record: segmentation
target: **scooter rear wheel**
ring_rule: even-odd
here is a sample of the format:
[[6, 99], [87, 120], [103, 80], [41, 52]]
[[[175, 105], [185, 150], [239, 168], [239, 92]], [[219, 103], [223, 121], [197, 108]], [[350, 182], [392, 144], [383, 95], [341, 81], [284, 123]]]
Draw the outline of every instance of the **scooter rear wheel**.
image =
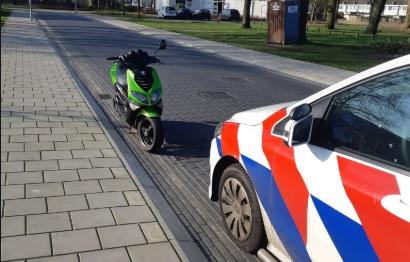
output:
[[139, 146], [142, 150], [153, 153], [158, 152], [162, 145], [164, 140], [164, 136], [162, 124], [160, 118], [155, 118], [143, 117], [137, 124], [137, 137], [139, 141]]

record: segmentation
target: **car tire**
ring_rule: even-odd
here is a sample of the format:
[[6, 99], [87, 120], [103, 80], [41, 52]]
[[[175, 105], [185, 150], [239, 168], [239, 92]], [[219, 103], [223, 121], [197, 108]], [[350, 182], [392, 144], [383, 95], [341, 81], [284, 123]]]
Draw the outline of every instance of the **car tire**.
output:
[[266, 235], [257, 197], [249, 177], [241, 165], [242, 164], [237, 163], [226, 168], [222, 175], [220, 180], [218, 196], [219, 198], [220, 213], [227, 232], [230, 237], [236, 244], [238, 246], [248, 252], [255, 253], [262, 247], [266, 247]]

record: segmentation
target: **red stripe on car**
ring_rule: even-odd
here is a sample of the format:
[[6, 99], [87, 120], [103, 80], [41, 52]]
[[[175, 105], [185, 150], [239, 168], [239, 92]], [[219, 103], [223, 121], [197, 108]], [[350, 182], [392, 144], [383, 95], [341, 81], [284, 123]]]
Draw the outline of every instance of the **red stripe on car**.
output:
[[410, 248], [409, 244], [410, 232], [410, 223], [394, 215], [388, 211], [382, 206], [381, 201], [385, 196], [395, 194], [400, 194], [399, 188], [396, 179], [394, 175], [388, 173], [343, 157], [337, 157], [341, 177], [345, 190], [357, 213], [370, 242], [372, 243], [374, 249], [381, 261], [403, 261], [410, 258]]
[[221, 134], [222, 147], [222, 151], [223, 155], [229, 155], [235, 157], [238, 161], [240, 153], [239, 150], [238, 138], [237, 140], [238, 134], [239, 124], [237, 123], [229, 122], [225, 122], [222, 127]]
[[280, 120], [286, 116], [286, 108], [278, 111], [266, 120], [264, 121], [263, 126], [262, 148], [271, 168], [273, 177], [278, 187], [284, 201], [304, 243], [306, 246], [307, 240], [307, 212], [309, 192], [297, 168], [295, 161], [293, 148], [285, 145], [282, 138], [271, 135], [272, 127]]

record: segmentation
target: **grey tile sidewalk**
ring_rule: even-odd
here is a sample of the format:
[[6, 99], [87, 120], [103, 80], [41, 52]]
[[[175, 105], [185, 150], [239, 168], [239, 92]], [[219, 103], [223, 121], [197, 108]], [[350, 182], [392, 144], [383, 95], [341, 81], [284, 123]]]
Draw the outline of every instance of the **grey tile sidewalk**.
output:
[[37, 24], [28, 20], [26, 13], [14, 12], [5, 25], [1, 34], [1, 128], [2, 133], [1, 154], [1, 261], [24, 259], [30, 261], [180, 261], [182, 256], [169, 239], [169, 233], [155, 215], [150, 199], [144, 198], [140, 188], [130, 175], [100, 126], [99, 120], [94, 117], [49, 41]]

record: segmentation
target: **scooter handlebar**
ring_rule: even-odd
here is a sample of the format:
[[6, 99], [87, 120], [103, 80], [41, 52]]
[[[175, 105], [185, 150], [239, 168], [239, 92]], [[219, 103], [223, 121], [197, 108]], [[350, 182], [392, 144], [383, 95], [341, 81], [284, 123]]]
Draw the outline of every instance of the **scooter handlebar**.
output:
[[106, 58], [106, 60], [117, 60], [120, 58], [116, 57], [110, 57]]

